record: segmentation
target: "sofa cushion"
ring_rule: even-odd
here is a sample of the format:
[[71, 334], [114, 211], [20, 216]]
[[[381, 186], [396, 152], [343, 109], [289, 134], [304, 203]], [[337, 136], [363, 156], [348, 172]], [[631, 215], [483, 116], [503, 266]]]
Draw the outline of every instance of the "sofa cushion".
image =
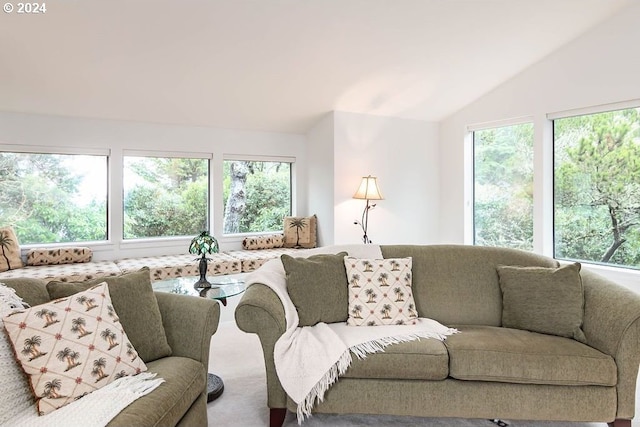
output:
[[348, 290], [349, 296], [347, 324], [351, 326], [365, 325], [369, 326], [382, 325], [407, 324], [415, 323], [417, 317], [412, 287], [412, 258], [370, 259], [362, 259], [350, 257], [345, 257], [344, 262], [349, 283]]
[[282, 255], [281, 259], [286, 275], [287, 291], [298, 313], [299, 319], [299, 326], [312, 326], [320, 322], [329, 323], [346, 321], [348, 316], [347, 310], [348, 306], [348, 287], [344, 261], [347, 252], [341, 252], [337, 254], [320, 254], [311, 256], [307, 258], [295, 258], [288, 255]]
[[284, 242], [283, 244], [285, 248], [315, 248], [317, 243], [317, 219], [316, 215], [308, 217], [285, 217], [283, 226], [284, 238]]
[[462, 380], [489, 381], [530, 384], [615, 386], [617, 381], [617, 369], [613, 358], [593, 348], [572, 339], [522, 330], [501, 327], [456, 325], [460, 332], [448, 337], [444, 343], [449, 353], [451, 377]]
[[3, 318], [5, 327], [13, 344], [17, 358], [30, 380], [39, 413], [46, 414], [72, 402], [86, 394], [102, 388], [122, 376], [133, 375], [146, 371], [146, 367], [129, 341], [112, 303], [107, 283], [101, 283], [72, 296], [29, 308], [17, 310]]
[[0, 227], [0, 244], [2, 251], [2, 256], [0, 256], [0, 272], [22, 268], [23, 264], [20, 253], [20, 248], [18, 240], [13, 228], [12, 226]]
[[148, 426], [171, 426], [176, 425], [198, 397], [203, 394], [206, 386], [206, 373], [202, 364], [192, 359], [181, 357], [165, 357], [146, 364], [149, 372], [157, 373], [157, 377], [166, 380], [160, 386], [144, 397], [135, 401], [112, 419], [108, 426], [113, 427]]
[[419, 316], [433, 319], [445, 325], [456, 324], [469, 324], [501, 326], [502, 300], [496, 269], [497, 265], [534, 265], [548, 267], [557, 267], [557, 260], [521, 250], [502, 248], [459, 245], [382, 245], [381, 250], [385, 258], [393, 258], [412, 257], [413, 288], [417, 311]]
[[143, 268], [136, 272], [126, 273], [119, 276], [92, 280], [80, 283], [49, 282], [46, 287], [52, 299], [62, 298], [87, 289], [94, 285], [103, 281], [107, 282], [115, 310], [119, 313], [120, 320], [128, 335], [131, 342], [144, 362], [148, 362], [172, 354], [167, 341], [158, 304], [151, 285], [149, 268]]
[[435, 339], [421, 339], [417, 340], [389, 345], [381, 352], [367, 355], [365, 359], [354, 357], [351, 365], [342, 377], [355, 378], [382, 379], [436, 380], [443, 380], [448, 376], [449, 368], [449, 362], [447, 350], [443, 342]]
[[46, 282], [42, 280], [34, 278], [10, 278], [6, 279], [0, 279], [0, 282], [4, 283], [7, 286], [15, 290], [17, 294], [21, 297], [26, 304], [33, 306], [45, 303], [51, 299], [47, 291]]
[[497, 268], [503, 301], [502, 326], [521, 329], [572, 338], [582, 342], [586, 342], [586, 338], [581, 328], [583, 320], [584, 308], [584, 294], [582, 281], [580, 275], [580, 263], [574, 263], [557, 268], [501, 266]]

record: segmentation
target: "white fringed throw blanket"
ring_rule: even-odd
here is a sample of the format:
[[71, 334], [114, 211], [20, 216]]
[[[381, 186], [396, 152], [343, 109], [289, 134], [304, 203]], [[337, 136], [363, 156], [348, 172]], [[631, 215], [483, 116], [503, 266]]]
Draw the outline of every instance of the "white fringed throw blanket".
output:
[[165, 381], [154, 373], [144, 372], [134, 376], [123, 377], [85, 396], [46, 415], [39, 416], [26, 378], [14, 357], [12, 348], [6, 335], [1, 317], [17, 308], [26, 306], [13, 289], [0, 283], [0, 335], [0, 350], [0, 383], [3, 389], [0, 395], [0, 427], [49, 427], [54, 426], [77, 427], [104, 427], [125, 408], [139, 398], [149, 393]]
[[162, 383], [165, 379], [155, 378], [157, 374], [145, 372], [134, 376], [123, 377], [71, 403], [43, 416], [38, 415], [34, 405], [30, 408], [15, 415], [10, 422], [10, 427], [49, 427], [54, 426], [77, 427], [104, 427], [125, 408], [139, 398], [151, 392]]
[[[346, 322], [329, 324], [323, 323], [308, 327], [298, 327], [299, 320], [297, 312], [287, 292], [285, 271], [279, 258], [267, 262], [260, 268], [247, 277], [247, 287], [257, 283], [263, 284], [269, 287], [278, 295], [284, 306], [287, 329], [275, 344], [274, 359], [277, 375], [286, 393], [297, 405], [297, 415], [299, 424], [310, 415], [315, 403], [322, 401], [326, 392], [350, 366], [352, 359], [351, 352], [360, 358], [364, 358], [369, 354], [383, 351], [387, 345], [424, 338], [432, 338], [443, 340], [449, 335], [458, 332], [431, 319], [419, 318], [417, 325], [361, 326], [347, 326]], [[383, 258], [379, 245], [342, 245], [305, 251], [303, 257], [321, 253], [335, 253], [346, 251], [350, 256], [360, 258]]]

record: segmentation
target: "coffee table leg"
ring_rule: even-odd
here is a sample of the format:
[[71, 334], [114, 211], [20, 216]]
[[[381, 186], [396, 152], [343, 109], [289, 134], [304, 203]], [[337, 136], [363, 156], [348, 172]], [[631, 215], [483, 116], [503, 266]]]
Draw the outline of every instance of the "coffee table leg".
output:
[[223, 393], [224, 389], [224, 383], [220, 377], [211, 373], [207, 373], [207, 393], [208, 395], [207, 402], [210, 402], [216, 399]]

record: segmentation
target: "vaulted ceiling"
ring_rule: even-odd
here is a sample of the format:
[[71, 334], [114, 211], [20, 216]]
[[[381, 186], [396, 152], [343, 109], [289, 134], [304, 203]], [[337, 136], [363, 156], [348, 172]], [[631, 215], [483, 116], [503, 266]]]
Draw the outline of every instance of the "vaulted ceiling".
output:
[[632, 0], [108, 0], [54, 0], [46, 3], [46, 14], [3, 13], [0, 17], [0, 111], [8, 111], [281, 132], [304, 133], [325, 113], [335, 110], [435, 121], [441, 120], [614, 14], [620, 13]]

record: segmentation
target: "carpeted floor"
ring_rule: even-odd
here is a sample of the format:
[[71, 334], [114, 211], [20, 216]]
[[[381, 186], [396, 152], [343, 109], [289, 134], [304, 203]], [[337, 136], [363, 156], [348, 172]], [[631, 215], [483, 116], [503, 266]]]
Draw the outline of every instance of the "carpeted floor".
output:
[[[208, 404], [209, 426], [221, 426], [264, 427], [268, 426], [268, 410], [266, 404], [266, 383], [261, 350], [257, 336], [240, 331], [233, 321], [221, 322], [218, 330], [212, 339], [210, 371], [221, 376], [225, 384], [225, 390], [220, 398]], [[365, 426], [388, 427], [414, 426], [419, 427], [496, 427], [490, 420], [472, 419], [428, 418], [358, 415], [338, 415], [316, 414], [303, 423], [303, 427], [360, 427]], [[606, 427], [606, 423], [570, 423], [514, 421], [504, 420], [512, 427]], [[288, 413], [284, 425], [288, 427], [297, 426], [295, 414]], [[633, 427], [640, 427], [637, 421], [633, 421]]]

